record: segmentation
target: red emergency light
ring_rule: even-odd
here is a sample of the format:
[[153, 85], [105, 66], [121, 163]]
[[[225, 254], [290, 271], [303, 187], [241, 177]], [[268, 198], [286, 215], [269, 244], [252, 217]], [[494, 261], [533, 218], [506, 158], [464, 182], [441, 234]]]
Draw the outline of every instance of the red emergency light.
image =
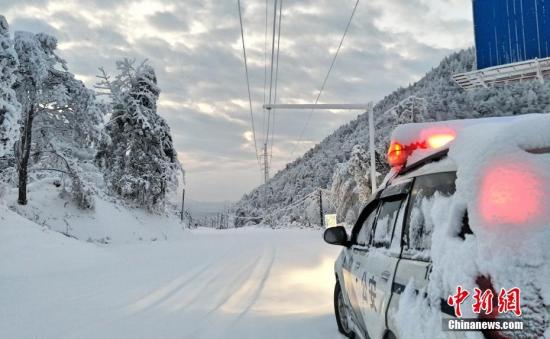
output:
[[390, 166], [395, 167], [403, 166], [406, 162], [409, 155], [409, 150], [403, 146], [399, 143], [395, 142], [392, 142], [388, 151], [387, 158], [388, 162]]
[[400, 167], [405, 165], [409, 156], [417, 149], [432, 150], [444, 147], [456, 138], [456, 132], [449, 128], [432, 128], [421, 131], [419, 140], [415, 142], [405, 145], [397, 141], [392, 141], [388, 150], [387, 159], [390, 166], [395, 167]]

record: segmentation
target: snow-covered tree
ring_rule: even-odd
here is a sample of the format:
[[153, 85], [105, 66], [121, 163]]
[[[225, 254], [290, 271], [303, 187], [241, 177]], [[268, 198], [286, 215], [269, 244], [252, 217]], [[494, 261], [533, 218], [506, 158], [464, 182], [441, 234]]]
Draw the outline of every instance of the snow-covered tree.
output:
[[[367, 149], [361, 145], [355, 145], [352, 149], [350, 159], [346, 162], [337, 165], [333, 175], [331, 188], [333, 203], [336, 207], [336, 213], [339, 221], [341, 221], [352, 224], [358, 216], [361, 208], [368, 200], [371, 194], [370, 165], [370, 155]], [[376, 153], [377, 170], [380, 169], [380, 157]], [[379, 174], [377, 177], [377, 185], [381, 180]]]
[[105, 126], [96, 158], [99, 165], [103, 172], [107, 187], [113, 192], [129, 201], [151, 210], [156, 210], [164, 206], [166, 195], [169, 191], [177, 188], [178, 183], [177, 176], [182, 170], [173, 145], [169, 127], [164, 119], [157, 114], [157, 101], [160, 93], [154, 69], [145, 62], [136, 67], [134, 61], [126, 59], [117, 63], [118, 74], [113, 81], [101, 68], [101, 81], [97, 87], [105, 91], [110, 95], [112, 103], [112, 114], [111, 119]]
[[359, 197], [359, 200], [364, 203], [368, 200], [371, 194], [371, 182], [369, 174], [370, 172], [370, 163], [369, 161], [370, 157], [366, 149], [360, 145], [356, 145], [352, 150], [352, 153], [349, 161], [348, 162], [348, 172], [353, 178], [356, 184]]
[[41, 166], [32, 170], [64, 173], [70, 180], [71, 188], [70, 192], [78, 205], [84, 208], [94, 207], [90, 189], [81, 177], [80, 163], [85, 159], [82, 150], [97, 143], [99, 136], [99, 125], [102, 120], [102, 112], [97, 103], [94, 93], [89, 90], [67, 70], [66, 62], [55, 54], [57, 40], [53, 37], [43, 33], [16, 32], [14, 46], [19, 59], [15, 89], [18, 99], [22, 106], [22, 121], [21, 136], [16, 149], [19, 195], [18, 204], [27, 204], [26, 190], [30, 163], [32, 162]]
[[331, 191], [332, 195], [332, 200], [336, 207], [337, 221], [352, 224], [358, 216], [359, 211], [357, 207], [359, 199], [359, 196], [356, 183], [353, 177], [349, 175], [349, 163], [343, 163], [337, 165], [333, 175]]
[[53, 84], [54, 74], [58, 72], [55, 67], [58, 63], [65, 69], [65, 62], [54, 54], [58, 41], [53, 37], [42, 33], [36, 34], [25, 32], [15, 32], [15, 49], [18, 55], [20, 64], [16, 86], [17, 97], [22, 106], [22, 124], [21, 135], [17, 149], [18, 186], [19, 190], [18, 203], [23, 205], [27, 204], [27, 188], [29, 159], [31, 154], [33, 124], [35, 116], [46, 111], [55, 112], [55, 107], [65, 105], [62, 88], [57, 87], [53, 91]]
[[[60, 96], [56, 101], [64, 105], [57, 105], [55, 112], [47, 111], [43, 114], [36, 116], [34, 123], [35, 132], [37, 131], [44, 132], [37, 135], [39, 138], [36, 143], [43, 144], [47, 142], [54, 142], [57, 148], [70, 152], [76, 149], [81, 150], [81, 149], [92, 148], [98, 144], [101, 134], [101, 129], [106, 112], [106, 107], [100, 102], [96, 98], [95, 92], [89, 89], [79, 80], [75, 79], [73, 74], [69, 72], [58, 73], [60, 85], [54, 85], [53, 92]], [[43, 134], [45, 139], [40, 138]]]
[[16, 78], [16, 73], [18, 66], [18, 58], [13, 45], [13, 41], [10, 39], [9, 26], [4, 16], [0, 15], [0, 157], [4, 157], [8, 153], [13, 153], [13, 146], [19, 135], [19, 130], [20, 106], [17, 100], [15, 92], [13, 88]]

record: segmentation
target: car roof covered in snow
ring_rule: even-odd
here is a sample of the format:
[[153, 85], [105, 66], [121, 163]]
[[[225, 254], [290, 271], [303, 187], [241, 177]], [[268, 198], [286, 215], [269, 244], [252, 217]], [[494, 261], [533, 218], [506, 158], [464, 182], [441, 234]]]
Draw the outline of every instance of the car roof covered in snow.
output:
[[[479, 144], [491, 142], [491, 139], [502, 130], [506, 131], [523, 122], [529, 124], [529, 121], [533, 121], [532, 124], [537, 124], [533, 120], [542, 119], [550, 119], [550, 114], [527, 114], [522, 115], [503, 117], [494, 117], [474, 119], [453, 120], [436, 122], [412, 123], [400, 125], [394, 130], [391, 136], [391, 144], [397, 143], [403, 146], [408, 152], [405, 165], [400, 172], [407, 172], [420, 166], [440, 159], [446, 155], [449, 149], [458, 143], [464, 142], [466, 138], [463, 136], [468, 134], [467, 130], [472, 128], [476, 129], [480, 128], [492, 132], [486, 134], [485, 140], [478, 140]], [[519, 133], [529, 133], [529, 128], [516, 131]]]

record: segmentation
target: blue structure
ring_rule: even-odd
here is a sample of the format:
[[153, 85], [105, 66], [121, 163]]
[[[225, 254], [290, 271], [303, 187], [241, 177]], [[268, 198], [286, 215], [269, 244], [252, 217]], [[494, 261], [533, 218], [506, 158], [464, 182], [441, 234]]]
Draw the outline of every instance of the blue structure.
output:
[[473, 0], [474, 27], [478, 69], [533, 59], [550, 57], [550, 0]]

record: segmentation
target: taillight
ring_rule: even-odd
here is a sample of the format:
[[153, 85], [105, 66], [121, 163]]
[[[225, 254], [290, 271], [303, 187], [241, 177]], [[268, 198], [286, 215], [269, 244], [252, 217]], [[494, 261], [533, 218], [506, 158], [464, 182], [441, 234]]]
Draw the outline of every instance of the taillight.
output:
[[401, 144], [396, 142], [392, 142], [388, 151], [388, 155], [387, 156], [389, 165], [393, 167], [397, 167], [405, 165], [408, 156], [408, 152]]
[[488, 169], [484, 176], [480, 187], [479, 204], [481, 215], [486, 222], [491, 225], [500, 224], [521, 224], [527, 222], [538, 215], [542, 209], [541, 201], [542, 195], [541, 186], [540, 182], [535, 173], [525, 165], [515, 164], [508, 165], [499, 165]]

